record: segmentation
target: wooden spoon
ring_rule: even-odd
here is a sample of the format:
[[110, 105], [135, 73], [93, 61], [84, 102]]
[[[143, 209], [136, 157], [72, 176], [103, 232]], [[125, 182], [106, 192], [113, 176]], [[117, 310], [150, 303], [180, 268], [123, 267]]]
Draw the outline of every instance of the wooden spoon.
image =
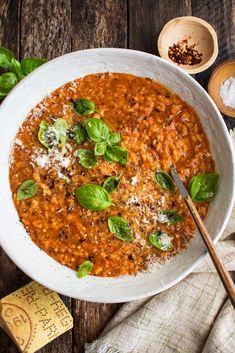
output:
[[234, 283], [230, 275], [224, 265], [223, 262], [218, 253], [210, 235], [207, 230], [193, 202], [188, 193], [175, 168], [176, 167], [171, 167], [171, 173], [174, 180], [188, 208], [202, 238], [206, 246], [210, 256], [213, 262], [218, 274], [229, 297], [234, 309], [235, 309], [235, 288]]

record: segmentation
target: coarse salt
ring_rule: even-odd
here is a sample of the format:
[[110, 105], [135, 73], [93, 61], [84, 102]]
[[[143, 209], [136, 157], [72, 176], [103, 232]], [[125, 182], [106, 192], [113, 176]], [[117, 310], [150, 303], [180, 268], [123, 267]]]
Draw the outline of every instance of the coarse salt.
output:
[[235, 77], [230, 77], [230, 78], [223, 82], [223, 84], [221, 85], [219, 93], [224, 104], [225, 105], [232, 108], [235, 108]]

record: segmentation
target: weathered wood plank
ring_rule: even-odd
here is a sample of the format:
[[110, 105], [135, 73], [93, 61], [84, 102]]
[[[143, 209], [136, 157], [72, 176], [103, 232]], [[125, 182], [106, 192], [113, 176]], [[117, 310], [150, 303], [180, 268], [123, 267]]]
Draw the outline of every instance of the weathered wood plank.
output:
[[[72, 0], [72, 50], [78, 50], [97, 47], [127, 47], [127, 6], [125, 0], [106, 0], [102, 1], [82, 0]], [[73, 304], [74, 329], [73, 333], [74, 345], [74, 353], [84, 353], [84, 343], [90, 342], [97, 338], [100, 333], [116, 311], [120, 306], [120, 304], [111, 305], [107, 304], [99, 304], [80, 301], [74, 301]]]
[[127, 8], [125, 0], [105, 0], [101, 1], [85, 0], [72, 0], [72, 50], [78, 50], [99, 47], [127, 47]]
[[102, 304], [92, 303], [81, 301], [74, 301], [73, 314], [74, 320], [76, 324], [74, 332], [74, 353], [80, 353], [84, 352], [84, 343], [91, 342], [97, 338], [103, 330], [112, 317], [122, 304]]
[[168, 0], [164, 1], [148, 0], [129, 0], [129, 48], [143, 51], [148, 52], [153, 54], [157, 54], [157, 39], [163, 27], [170, 19], [181, 16], [191, 15], [191, 0], [173, 0], [175, 1]]
[[71, 16], [71, 8], [69, 0], [52, 0], [54, 1], [40, 0], [35, 1], [27, 0], [22, 0], [21, 27], [21, 57], [28, 56], [35, 56], [39, 55], [46, 58], [51, 59], [71, 51], [71, 38], [70, 34]]
[[[71, 50], [70, 31], [70, 13], [71, 15], [70, 1], [57, 1], [49, 2], [40, 0], [36, 3], [31, 1], [22, 1], [22, 5], [21, 22], [19, 19], [19, 13], [20, 1], [5, 1], [4, 7], [1, 7], [1, 33], [0, 31], [1, 44], [12, 49], [17, 54], [19, 53], [21, 58], [27, 56], [37, 56], [51, 58], [55, 56], [61, 55]], [[0, 283], [0, 297], [1, 297], [17, 289], [31, 280], [19, 270], [7, 257], [2, 251], [0, 257], [0, 266], [1, 270]], [[41, 353], [47, 353], [52, 351], [56, 353], [72, 352], [72, 332], [68, 332], [39, 351]], [[15, 353], [19, 351], [1, 330], [0, 335], [0, 353]], [[71, 311], [71, 300], [63, 296], [63, 300], [67, 306]], [[19, 48], [19, 23], [21, 23], [21, 34], [22, 32], [20, 51]]]
[[[69, 0], [64, 1], [60, 0], [46, 1], [48, 0], [39, 0], [36, 2], [29, 0], [22, 0], [21, 25], [21, 58], [28, 56], [32, 56], [45, 57], [49, 59], [62, 55], [71, 51], [71, 38], [70, 34], [71, 28], [71, 5]], [[73, 347], [72, 338], [72, 331], [70, 331], [61, 336], [40, 350], [39, 353], [50, 353], [48, 352], [59, 353], [72, 352]], [[71, 305], [71, 299], [63, 296], [61, 297], [70, 311], [72, 310]]]
[[[20, 9], [20, 2], [16, 0], [2, 0], [0, 8], [0, 45], [6, 47], [12, 50], [17, 58], [19, 54], [19, 37], [20, 33], [19, 28], [20, 23], [19, 19]], [[10, 293], [18, 288], [18, 281], [21, 283], [26, 283], [28, 279], [13, 263], [7, 256], [0, 247], [0, 298]], [[17, 353], [18, 351], [16, 347], [12, 343], [8, 336], [0, 328], [0, 353]]]
[[[207, 70], [203, 72], [196, 75], [196, 78], [202, 86], [206, 89], [210, 77], [213, 70], [218, 64], [227, 59], [235, 57], [235, 0], [216, 0], [212, 1], [208, 0], [202, 1], [192, 0], [192, 12], [194, 16], [200, 17], [209, 22], [213, 26], [217, 33], [218, 38], [219, 50], [219, 54], [217, 59], [213, 65]], [[224, 119], [229, 129], [235, 127], [235, 119], [230, 117], [224, 116]]]

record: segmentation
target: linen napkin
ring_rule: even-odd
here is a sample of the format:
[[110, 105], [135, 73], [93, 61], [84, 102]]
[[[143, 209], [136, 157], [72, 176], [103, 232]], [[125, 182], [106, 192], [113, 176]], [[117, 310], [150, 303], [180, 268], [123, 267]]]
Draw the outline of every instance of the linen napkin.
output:
[[[99, 338], [91, 344], [86, 344], [85, 353], [235, 353], [235, 313], [211, 261], [208, 255], [201, 265], [191, 274], [175, 286], [153, 297], [124, 304], [104, 330]], [[235, 206], [231, 218], [221, 239], [217, 244], [217, 248], [228, 270], [235, 271], [235, 225]], [[235, 131], [230, 131], [233, 140], [235, 145]]]

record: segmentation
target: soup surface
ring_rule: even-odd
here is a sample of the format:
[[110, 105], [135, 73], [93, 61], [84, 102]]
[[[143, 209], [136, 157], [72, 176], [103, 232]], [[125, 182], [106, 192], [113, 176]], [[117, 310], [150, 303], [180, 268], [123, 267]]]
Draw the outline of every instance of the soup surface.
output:
[[[60, 263], [76, 270], [85, 260], [94, 264], [90, 274], [100, 276], [117, 276], [127, 274], [132, 275], [148, 268], [155, 262], [161, 262], [185, 248], [192, 237], [195, 229], [185, 204], [178, 191], [173, 192], [164, 188], [156, 181], [155, 172], [160, 169], [169, 174], [173, 162], [180, 176], [187, 187], [191, 178], [200, 173], [214, 173], [214, 166], [207, 140], [195, 111], [179, 97], [162, 85], [149, 79], [121, 73], [102, 73], [83, 77], [63, 85], [48, 96], [32, 110], [18, 131], [13, 148], [10, 169], [10, 181], [14, 202], [20, 218], [32, 240], [44, 251]], [[107, 124], [111, 132], [120, 133], [121, 141], [117, 144], [128, 151], [127, 163], [111, 162], [101, 156], [97, 156], [93, 167], [84, 167], [76, 151], [80, 149], [94, 150], [95, 143], [88, 137], [81, 143], [77, 143], [71, 131], [77, 122], [83, 122], [90, 118], [100, 119]], [[109, 193], [113, 204], [100, 211], [96, 211], [83, 207], [76, 197], [75, 189], [85, 184], [103, 185], [108, 176], [120, 176], [119, 184], [115, 191]], [[64, 119], [68, 124], [64, 143], [59, 142], [46, 147], [38, 139], [39, 125], [43, 121], [52, 126], [58, 117]], [[131, 234], [131, 240], [122, 239], [111, 232], [107, 222], [110, 216], [118, 216], [126, 220]], [[34, 196], [21, 199], [16, 195], [23, 181], [31, 179], [37, 183], [37, 191]], [[76, 113], [73, 107], [75, 102], [85, 97], [95, 103], [95, 112]], [[153, 245], [148, 236], [160, 231], [169, 246], [162, 249]], [[209, 206], [208, 202], [195, 203], [201, 216], [205, 217]], [[167, 221], [164, 209], [178, 215], [181, 219], [171, 222]]]

